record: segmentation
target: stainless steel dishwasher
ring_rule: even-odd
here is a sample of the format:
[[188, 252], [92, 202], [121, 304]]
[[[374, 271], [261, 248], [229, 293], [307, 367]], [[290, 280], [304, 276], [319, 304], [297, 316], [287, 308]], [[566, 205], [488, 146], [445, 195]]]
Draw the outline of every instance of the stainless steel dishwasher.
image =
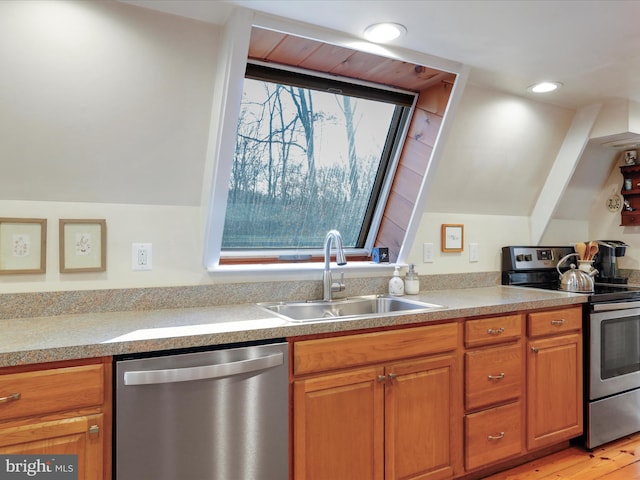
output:
[[289, 478], [288, 441], [288, 350], [286, 342], [247, 346], [142, 358], [115, 358], [114, 479], [121, 480], [285, 480]]

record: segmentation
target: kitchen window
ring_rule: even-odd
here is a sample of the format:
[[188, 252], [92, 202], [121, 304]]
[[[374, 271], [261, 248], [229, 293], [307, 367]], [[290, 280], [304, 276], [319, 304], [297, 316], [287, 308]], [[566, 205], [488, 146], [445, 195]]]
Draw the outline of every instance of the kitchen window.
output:
[[221, 263], [256, 263], [298, 260], [306, 261], [320, 254], [326, 231], [336, 228], [342, 233], [344, 245], [351, 253], [366, 256], [373, 244], [411, 114], [416, 94], [287, 69], [249, 63], [246, 70], [236, 138], [236, 144], [228, 188], [222, 240]]

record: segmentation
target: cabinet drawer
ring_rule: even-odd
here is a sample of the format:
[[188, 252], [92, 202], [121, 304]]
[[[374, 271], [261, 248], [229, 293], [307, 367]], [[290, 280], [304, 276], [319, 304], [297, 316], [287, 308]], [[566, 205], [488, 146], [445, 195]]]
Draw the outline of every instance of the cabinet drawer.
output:
[[504, 346], [477, 351], [467, 352], [465, 356], [465, 403], [467, 409], [475, 409], [497, 403], [519, 398], [522, 390], [522, 347], [519, 343], [514, 345]]
[[75, 409], [92, 406], [101, 406], [104, 398], [104, 366], [100, 364], [94, 364], [36, 371], [0, 375], [0, 420], [5, 420]]
[[521, 337], [523, 319], [522, 315], [517, 314], [515, 315], [509, 315], [473, 320], [469, 320], [465, 322], [465, 345], [468, 347], [473, 347], [481, 345], [489, 345], [517, 339]]
[[472, 470], [519, 454], [523, 452], [522, 437], [522, 411], [520, 401], [511, 404], [472, 414], [465, 417], [465, 464], [467, 470]]
[[434, 353], [456, 350], [459, 329], [456, 323], [442, 324], [388, 331], [311, 340], [305, 340], [294, 343], [293, 353], [294, 375], [298, 375], [370, 364]]
[[541, 312], [528, 313], [528, 335], [531, 337], [563, 333], [582, 329], [582, 307], [579, 306], [570, 308]]

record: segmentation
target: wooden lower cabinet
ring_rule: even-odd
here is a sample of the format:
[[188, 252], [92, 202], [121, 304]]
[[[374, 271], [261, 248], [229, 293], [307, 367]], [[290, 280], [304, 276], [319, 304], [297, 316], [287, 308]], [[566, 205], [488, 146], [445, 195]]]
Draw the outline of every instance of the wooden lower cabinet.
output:
[[309, 340], [294, 341], [292, 380], [293, 404], [293, 480], [437, 480], [457, 478], [478, 479], [513, 465], [525, 458], [535, 458], [582, 434], [582, 306], [575, 306], [490, 317], [463, 319], [445, 324]]
[[34, 454], [57, 455], [74, 454], [78, 455], [78, 479], [95, 480], [103, 479], [103, 418], [103, 414], [98, 414], [58, 420], [46, 421], [15, 427], [0, 429], [0, 454]]
[[454, 400], [454, 377], [455, 365], [453, 356], [436, 357], [399, 363], [386, 368], [387, 380], [385, 387], [385, 467], [386, 479], [444, 479], [453, 477], [453, 458], [452, 445], [454, 424], [452, 424]]
[[391, 479], [443, 479], [453, 477], [451, 442], [452, 438], [452, 425], [454, 356], [410, 360], [391, 365], [358, 369], [294, 382], [294, 434], [295, 480], [368, 479], [374, 480]]
[[[401, 480], [437, 480], [453, 478], [455, 450], [457, 431], [454, 410], [461, 400], [457, 379], [457, 360], [453, 352], [392, 361], [335, 372], [329, 372], [293, 380], [293, 434], [294, 480]], [[455, 344], [457, 328], [453, 323], [450, 330]], [[399, 339], [401, 344], [407, 339], [413, 340], [411, 334]], [[402, 356], [401, 347], [394, 355]]]
[[380, 367], [371, 367], [294, 382], [294, 428], [295, 480], [308, 479], [326, 480], [335, 479], [383, 479], [384, 458], [381, 454], [384, 447], [383, 417], [384, 413], [384, 384], [377, 379], [385, 371]]
[[78, 455], [78, 480], [106, 480], [111, 478], [111, 358], [103, 358], [84, 361], [52, 363], [41, 366], [36, 365], [4, 368], [0, 369], [0, 454], [69, 455]]
[[578, 334], [573, 334], [534, 340], [528, 342], [527, 376], [528, 396], [527, 419], [527, 448], [534, 449], [557, 443], [579, 435], [583, 432], [582, 375], [582, 337]]

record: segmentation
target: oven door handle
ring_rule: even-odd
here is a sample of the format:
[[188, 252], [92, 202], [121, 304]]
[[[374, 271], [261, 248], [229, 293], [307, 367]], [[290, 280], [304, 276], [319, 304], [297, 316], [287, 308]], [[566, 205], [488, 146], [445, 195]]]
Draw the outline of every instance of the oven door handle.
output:
[[610, 302], [596, 303], [592, 304], [592, 311], [597, 312], [611, 311], [620, 310], [625, 310], [635, 308], [640, 308], [640, 302], [634, 301], [630, 302]]

